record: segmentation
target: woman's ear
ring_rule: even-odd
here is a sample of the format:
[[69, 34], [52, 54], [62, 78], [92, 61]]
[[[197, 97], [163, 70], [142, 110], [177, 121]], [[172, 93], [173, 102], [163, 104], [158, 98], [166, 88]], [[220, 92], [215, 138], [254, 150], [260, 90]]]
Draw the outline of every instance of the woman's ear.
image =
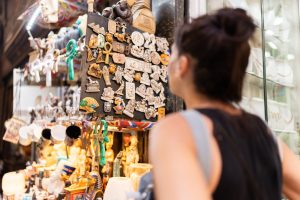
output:
[[177, 66], [176, 67], [176, 75], [181, 78], [183, 78], [188, 72], [190, 68], [189, 64], [190, 62], [189, 57], [185, 55], [181, 55], [179, 58], [179, 61]]

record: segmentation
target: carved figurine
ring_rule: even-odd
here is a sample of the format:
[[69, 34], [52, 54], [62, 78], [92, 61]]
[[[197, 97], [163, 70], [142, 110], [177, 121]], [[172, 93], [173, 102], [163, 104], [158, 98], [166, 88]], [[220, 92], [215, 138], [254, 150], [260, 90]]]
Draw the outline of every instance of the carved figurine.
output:
[[102, 77], [103, 72], [102, 71], [99, 64], [94, 63], [90, 65], [88, 70], [87, 74], [93, 77], [101, 79]]
[[137, 150], [138, 139], [136, 134], [132, 134], [130, 140], [130, 145], [127, 150], [126, 154], [126, 158], [124, 170], [124, 175], [127, 177], [129, 177], [129, 166], [132, 164], [138, 163], [139, 159], [138, 148]]
[[120, 97], [115, 97], [115, 102], [113, 102], [117, 105], [115, 106], [114, 107], [115, 113], [120, 115], [122, 114], [124, 110], [125, 104], [122, 98]]
[[110, 133], [108, 134], [109, 142], [106, 143], [106, 150], [105, 154], [106, 160], [107, 161], [105, 166], [102, 169], [102, 173], [107, 177], [111, 177], [112, 175], [112, 170], [114, 159], [114, 151], [112, 150], [113, 142], [114, 133]]
[[89, 76], [87, 79], [88, 79], [88, 83], [86, 85], [87, 89], [86, 92], [88, 93], [93, 92], [91, 93], [95, 92], [99, 92], [100, 90], [100, 86], [99, 82], [95, 80], [96, 81], [92, 80]]
[[130, 8], [127, 2], [127, 0], [122, 0], [120, 1], [111, 7], [108, 7], [103, 10], [102, 13], [103, 16], [116, 21], [117, 22], [121, 22], [119, 23], [125, 22], [129, 24], [132, 24], [132, 13]]

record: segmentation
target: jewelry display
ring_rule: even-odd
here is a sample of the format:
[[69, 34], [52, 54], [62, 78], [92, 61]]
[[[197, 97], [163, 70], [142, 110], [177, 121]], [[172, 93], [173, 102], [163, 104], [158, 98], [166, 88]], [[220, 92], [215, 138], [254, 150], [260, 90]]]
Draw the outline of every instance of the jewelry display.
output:
[[133, 45], [131, 49], [131, 54], [136, 57], [139, 58], [143, 58], [144, 56], [144, 47], [140, 46]]
[[126, 59], [125, 55], [120, 53], [113, 53], [112, 56], [113, 62], [117, 64], [124, 64]]
[[156, 52], [151, 52], [151, 55], [150, 55], [152, 63], [155, 65], [159, 65], [161, 61], [160, 60], [160, 55]]
[[103, 95], [102, 93], [101, 99], [108, 102], [113, 103], [114, 96], [114, 92], [112, 88], [110, 87], [106, 87], [108, 88], [104, 88]]
[[113, 50], [115, 52], [122, 53], [122, 55], [125, 51], [125, 45], [122, 43], [115, 41], [112, 42]]
[[131, 35], [131, 39], [134, 45], [139, 46], [143, 46], [144, 42], [144, 38], [143, 34], [137, 31], [134, 31]]
[[108, 20], [108, 32], [112, 34], [115, 34], [117, 30], [117, 23], [113, 20]]
[[122, 96], [123, 96], [123, 91], [125, 87], [124, 81], [122, 81], [120, 86], [115, 93], [116, 94]]
[[140, 86], [136, 88], [136, 94], [142, 97], [143, 98], [147, 97], [146, 96], [146, 86], [143, 84], [140, 85]]
[[127, 104], [123, 113], [129, 117], [132, 118], [134, 117], [135, 101], [136, 100], [129, 100]]
[[90, 65], [88, 70], [87, 74], [93, 77], [101, 79], [103, 74], [102, 70], [101, 69], [99, 64], [95, 63], [94, 63]]
[[104, 48], [103, 54], [105, 54], [105, 64], [109, 64], [109, 57], [113, 55], [113, 53], [111, 53], [112, 49], [112, 44], [108, 42], [106, 42]]
[[98, 81], [93, 81], [89, 76], [88, 78], [88, 83], [86, 85], [87, 89], [86, 92], [88, 93], [99, 92], [100, 90], [100, 85]]
[[104, 112], [109, 113], [111, 112], [112, 108], [112, 104], [109, 102], [104, 102]]
[[123, 114], [123, 112], [125, 108], [125, 104], [122, 98], [120, 97], [115, 97], [114, 100], [115, 98], [114, 102], [116, 106], [114, 106], [115, 113], [119, 115]]
[[150, 86], [150, 81], [149, 74], [145, 72], [144, 74], [143, 72], [143, 74], [140, 81], [141, 83], [146, 85]]
[[98, 36], [94, 34], [92, 34], [90, 38], [88, 47], [92, 49], [98, 48], [99, 44], [100, 46], [100, 41], [98, 40]]
[[111, 84], [110, 80], [109, 71], [107, 67], [108, 66], [103, 66], [102, 72], [103, 74], [104, 79], [106, 86], [110, 86]]
[[126, 99], [130, 99], [135, 100], [135, 84], [131, 82], [126, 82]]
[[115, 76], [113, 77], [113, 81], [114, 80], [119, 84], [123, 83], [122, 82], [123, 74], [123, 68], [119, 66], [118, 65], [116, 72], [115, 71]]

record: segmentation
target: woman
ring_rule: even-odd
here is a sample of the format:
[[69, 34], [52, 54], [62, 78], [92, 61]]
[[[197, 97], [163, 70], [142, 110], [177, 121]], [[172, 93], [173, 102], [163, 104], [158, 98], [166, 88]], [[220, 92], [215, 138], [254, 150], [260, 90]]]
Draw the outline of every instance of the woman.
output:
[[209, 199], [252, 200], [256, 199], [267, 200], [281, 199], [282, 192], [290, 199], [300, 199], [300, 163], [298, 159], [285, 144], [277, 140], [261, 119], [244, 111], [235, 105], [241, 101], [243, 84], [250, 51], [249, 40], [252, 36], [256, 28], [252, 20], [243, 9], [232, 9], [226, 8], [218, 11], [214, 14], [202, 16], [179, 28], [176, 34], [169, 66], [169, 79], [171, 91], [176, 95], [183, 98], [189, 111], [170, 115], [156, 125], [151, 134], [150, 158], [154, 166], [155, 193], [158, 200], [190, 200]]

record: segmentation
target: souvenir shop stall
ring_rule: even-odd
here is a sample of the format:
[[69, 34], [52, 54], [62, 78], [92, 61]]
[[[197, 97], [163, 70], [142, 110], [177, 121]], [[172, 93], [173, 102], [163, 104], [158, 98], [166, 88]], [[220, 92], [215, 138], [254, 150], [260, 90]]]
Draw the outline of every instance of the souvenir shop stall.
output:
[[[33, 38], [31, 33], [29, 39], [32, 51], [29, 55], [29, 61], [25, 68], [20, 70], [15, 70], [14, 83], [15, 96], [14, 109], [14, 116], [5, 123], [6, 131], [3, 139], [7, 141], [31, 148], [31, 160], [27, 165], [26, 169], [5, 174], [2, 179], [3, 199], [63, 199], [70, 200], [93, 199], [115, 200], [136, 199], [143, 199], [138, 190], [141, 177], [152, 169], [148, 159], [148, 151], [149, 131], [157, 121], [163, 118], [165, 114], [175, 110], [170, 108], [180, 101], [168, 96], [167, 80], [167, 68], [170, 56], [170, 38], [163, 37], [164, 33], [156, 30], [156, 23], [151, 7], [157, 10], [162, 6], [147, 0], [130, 1], [122, 0], [95, 13], [95, 1], [87, 0], [88, 10], [87, 14], [78, 18], [72, 26], [62, 28], [48, 34], [47, 38]], [[24, 83], [43, 87], [43, 92], [33, 92], [24, 87]], [[175, 13], [169, 13], [168, 23], [173, 23], [173, 27], [178, 20], [174, 18]], [[22, 103], [25, 99], [34, 101], [33, 105]], [[70, 86], [55, 87], [63, 82], [67, 82]], [[172, 3], [166, 1], [165, 8], [175, 9], [170, 7]]]

